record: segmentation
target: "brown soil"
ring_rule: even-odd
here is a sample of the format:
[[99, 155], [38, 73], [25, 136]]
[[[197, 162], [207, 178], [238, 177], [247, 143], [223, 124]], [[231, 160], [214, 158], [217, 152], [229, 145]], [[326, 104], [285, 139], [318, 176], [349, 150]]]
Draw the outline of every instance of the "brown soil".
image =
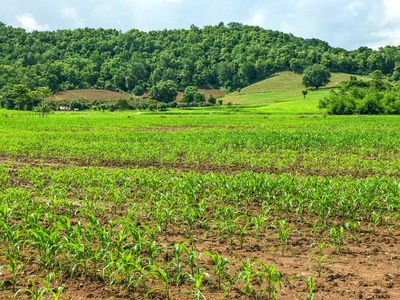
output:
[[[297, 299], [308, 292], [304, 279], [294, 277], [290, 288], [287, 283], [292, 275], [301, 275], [305, 280], [309, 275], [315, 278], [315, 299], [400, 299], [400, 229], [389, 230], [389, 226], [379, 226], [376, 232], [367, 229], [367, 223], [362, 221], [360, 230], [354, 235], [355, 239], [349, 236], [345, 238], [343, 247], [335, 251], [333, 247], [325, 246], [323, 255], [330, 255], [324, 259], [319, 273], [316, 269], [315, 260], [310, 258], [322, 256], [314, 246], [310, 254], [310, 246], [315, 242], [321, 242], [325, 236], [318, 231], [311, 235], [312, 223], [315, 219], [311, 216], [305, 216], [306, 222], [295, 222], [292, 215], [287, 221], [289, 226], [294, 226], [301, 234], [302, 238], [295, 232], [289, 234], [287, 246], [292, 251], [286, 250], [282, 255], [276, 232], [272, 227], [266, 227], [257, 240], [249, 235], [245, 236], [242, 246], [238, 242], [227, 237], [218, 239], [215, 230], [205, 234], [204, 230], [196, 227], [191, 235], [195, 250], [200, 252], [207, 251], [211, 252], [218, 251], [222, 257], [229, 258], [229, 274], [234, 275], [239, 273], [240, 258], [249, 259], [253, 262], [261, 261], [267, 265], [275, 264], [276, 268], [282, 275], [282, 288], [277, 299]], [[72, 277], [68, 274], [56, 275], [55, 285], [65, 287], [62, 295], [70, 299], [143, 299], [143, 291], [140, 287], [138, 292], [121, 290], [115, 285], [111, 286], [95, 278], [93, 274], [85, 275], [77, 271]], [[204, 279], [201, 291], [206, 299], [255, 299], [255, 291], [247, 297], [235, 283], [230, 287], [218, 290], [213, 273], [214, 264], [203, 254], [200, 265], [210, 274], [212, 281]], [[164, 230], [157, 243], [165, 246], [168, 251], [172, 251], [172, 244], [186, 241], [185, 228], [179, 221], [173, 226], [169, 226]], [[21, 259], [24, 263], [24, 273], [18, 276], [17, 289], [26, 287], [27, 280], [33, 275], [43, 277], [47, 275], [45, 270], [39, 268], [33, 261], [27, 259], [35, 251], [27, 250]], [[183, 279], [179, 287], [171, 285], [171, 299], [190, 299], [189, 293], [193, 288], [189, 281]], [[109, 219], [118, 220], [118, 216], [126, 216], [125, 208], [114, 212], [110, 206], [104, 215], [95, 215], [104, 227]], [[0, 299], [10, 299], [13, 294], [10, 285], [6, 283]], [[166, 295], [162, 289], [152, 293], [153, 299], [165, 299]], [[160, 280], [149, 280], [148, 284], [150, 288], [162, 288]], [[20, 184], [17, 173], [11, 172], [11, 180], [17, 188]], [[138, 224], [147, 224], [151, 222], [144, 214], [138, 217]], [[2, 281], [11, 278], [9, 273], [4, 267], [0, 276]], [[254, 276], [251, 281], [254, 290], [259, 286], [259, 280]], [[75, 226], [78, 219], [72, 219], [70, 225]], [[170, 259], [167, 254], [162, 254], [167, 263]], [[255, 206], [251, 210], [256, 214], [259, 208]], [[84, 218], [78, 218], [84, 226], [86, 222]], [[17, 299], [26, 299], [21, 292]], [[59, 210], [51, 213], [62, 214], [64, 210]], [[273, 211], [270, 218], [277, 217]], [[0, 258], [0, 264], [4, 263], [4, 258]], [[77, 212], [79, 213], [79, 202], [77, 202]], [[258, 299], [269, 299], [264, 296]], [[206, 215], [211, 214], [209, 210]]]
[[[244, 244], [241, 248], [237, 241], [231, 242], [227, 239], [218, 240], [211, 234], [204, 238], [204, 231], [196, 230], [192, 232], [193, 237], [199, 237], [193, 240], [194, 249], [200, 252], [207, 251], [211, 252], [218, 251], [222, 257], [228, 258], [235, 263], [229, 263], [229, 273], [233, 275], [239, 273], [240, 258], [249, 259], [253, 262], [261, 261], [268, 265], [275, 264], [276, 268], [282, 275], [282, 288], [277, 299], [297, 299], [300, 295], [309, 293], [305, 281], [310, 275], [315, 278], [314, 287], [315, 299], [400, 299], [400, 245], [399, 238], [400, 234], [389, 235], [385, 229], [372, 234], [365, 231], [358, 235], [358, 245], [350, 239], [346, 240], [345, 246], [339, 252], [335, 252], [331, 247], [326, 247], [323, 254], [331, 256], [333, 264], [327, 256], [323, 261], [321, 275], [316, 269], [316, 264], [315, 260], [308, 261], [310, 257], [322, 257], [317, 251], [310, 254], [309, 246], [319, 238], [309, 238], [310, 225], [290, 223], [308, 238], [299, 238], [296, 234], [292, 234], [288, 241], [288, 246], [294, 252], [286, 251], [282, 255], [276, 235], [272, 229], [267, 229], [267, 234], [263, 236], [270, 239], [256, 241], [250, 237], [246, 237]], [[65, 287], [62, 295], [70, 299], [143, 299], [143, 292], [140, 288], [138, 292], [121, 290], [116, 285], [110, 286], [96, 279], [91, 275], [84, 276], [78, 272], [72, 278], [67, 274], [56, 277], [56, 285]], [[175, 242], [181, 243], [186, 240], [183, 228], [176, 227], [165, 230], [159, 243], [165, 246], [170, 252]], [[202, 292], [206, 299], [223, 299], [223, 291], [218, 289], [215, 282], [211, 282], [206, 279], [203, 283]], [[187, 292], [194, 289], [190, 283], [183, 281], [178, 288], [171, 284], [171, 299], [187, 299]], [[22, 275], [17, 278], [21, 283], [25, 282], [33, 274], [44, 277], [48, 274], [33, 263], [25, 263], [24, 268], [26, 276]], [[240, 299], [255, 299], [255, 291], [248, 297], [235, 284], [226, 290], [227, 298]], [[204, 254], [202, 267], [208, 268], [212, 281], [217, 280], [212, 274], [213, 264]], [[152, 293], [154, 299], [165, 299], [166, 293], [162, 290]], [[7, 286], [7, 291], [0, 295], [0, 299], [10, 299], [11, 294], [11, 286]], [[151, 288], [163, 288], [158, 279], [148, 283]], [[293, 275], [301, 275], [305, 279], [297, 278], [292, 279], [290, 288], [288, 284], [289, 278]], [[259, 282], [254, 276], [251, 281], [253, 288], [257, 289]], [[103, 220], [103, 227], [112, 216], [111, 211]], [[3, 280], [11, 277], [5, 269], [1, 276]], [[17, 288], [24, 288], [23, 284], [18, 284]], [[269, 299], [264, 296], [258, 299]], [[26, 257], [31, 253], [27, 252]]]
[[128, 99], [134, 95], [124, 93], [120, 93], [112, 91], [105, 90], [91, 89], [81, 89], [79, 90], [70, 90], [58, 92], [45, 99], [48, 100], [62, 100], [81, 99], [85, 99], [90, 102], [92, 102], [96, 100], [100, 100], [104, 101], [109, 100], [117, 100], [121, 98], [124, 99]]
[[[207, 251], [211, 252], [218, 251], [222, 257], [230, 258], [229, 273], [233, 276], [239, 273], [240, 258], [249, 259], [253, 262], [261, 261], [267, 265], [275, 264], [276, 268], [282, 275], [282, 288], [277, 299], [297, 299], [303, 294], [309, 294], [305, 281], [310, 275], [315, 278], [315, 299], [400, 299], [400, 228], [396, 227], [389, 230], [389, 226], [379, 225], [375, 233], [366, 221], [361, 221], [360, 228], [353, 236], [345, 235], [343, 248], [335, 250], [332, 246], [325, 246], [323, 255], [330, 255], [323, 260], [322, 267], [318, 273], [316, 262], [313, 258], [322, 256], [314, 245], [310, 254], [310, 245], [316, 242], [321, 243], [326, 237], [326, 233], [318, 231], [311, 235], [312, 225], [316, 217], [305, 215], [305, 222], [296, 222], [293, 216], [278, 216], [272, 210], [270, 218], [283, 217], [287, 220], [288, 226], [292, 226], [301, 233], [301, 237], [295, 232], [289, 234], [286, 250], [281, 254], [279, 241], [275, 228], [266, 226], [257, 240], [246, 233], [242, 245], [236, 240], [232, 240], [228, 237], [219, 238], [215, 230], [208, 232], [196, 225], [190, 236], [196, 251], [200, 252]], [[70, 299], [143, 299], [144, 291], [140, 286], [138, 291], [121, 289], [116, 285], [111, 286], [98, 279], [92, 274], [87, 274], [77, 271], [72, 277], [68, 274], [56, 274], [55, 285], [65, 287], [62, 295]], [[218, 288], [213, 270], [214, 264], [203, 254], [201, 262], [204, 271], [210, 274], [212, 281], [204, 278], [201, 290], [206, 299], [256, 299], [255, 291], [247, 297], [234, 281], [232, 287]], [[1, 157], [0, 162], [13, 165], [9, 174], [12, 187], [29, 189], [29, 184], [20, 181], [17, 169], [26, 164], [58, 168], [86, 165], [82, 162], [70, 160], [48, 159], [44, 161], [23, 157], [16, 161]], [[35, 255], [35, 250], [27, 250], [21, 259], [24, 263], [23, 273], [18, 276], [17, 290], [27, 287], [28, 279], [34, 275], [45, 277], [48, 273], [37, 266], [33, 259], [28, 259], [31, 255]], [[165, 246], [167, 250], [172, 251], [172, 244], [186, 240], [186, 227], [178, 220], [174, 226], [169, 226], [164, 230], [157, 243]], [[203, 172], [216, 171], [226, 172], [241, 171], [240, 167], [220, 169], [210, 166], [182, 166], [174, 165], [168, 166], [156, 164], [146, 166], [174, 168], [184, 171], [198, 170]], [[171, 299], [190, 299], [193, 285], [185, 278], [178, 287], [171, 284]], [[114, 208], [108, 204], [105, 214], [95, 216], [104, 227], [109, 219], [118, 220], [119, 216], [126, 216], [128, 211], [123, 207]], [[160, 288], [152, 293], [152, 299], [165, 299], [166, 295], [159, 279], [149, 279], [148, 284], [150, 288]], [[72, 194], [70, 197], [77, 200], [76, 207], [58, 208], [55, 212], [49, 205], [49, 212], [56, 214], [64, 214], [66, 209], [76, 209], [80, 215], [80, 196]], [[6, 281], [0, 294], [0, 299], [8, 299], [12, 298], [11, 286]], [[112, 167], [133, 167], [137, 165], [103, 161], [94, 165]], [[138, 216], [138, 224], [150, 224], [152, 220], [143, 214]], [[4, 267], [0, 274], [0, 282], [12, 278]], [[254, 290], [259, 287], [259, 280], [254, 276], [251, 281]], [[304, 279], [294, 277], [290, 288], [287, 284], [291, 275], [301, 275]], [[249, 209], [256, 215], [260, 209], [256, 204]], [[29, 299], [22, 291], [16, 299]], [[87, 221], [84, 217], [78, 217], [84, 226]], [[166, 254], [161, 254], [167, 263], [170, 259]], [[76, 223], [78, 218], [70, 220], [73, 227]], [[340, 219], [332, 220], [341, 227]], [[6, 261], [0, 256], [0, 266]], [[212, 213], [209, 209], [205, 213], [206, 217]], [[259, 299], [268, 299], [265, 295]], [[40, 280], [35, 280], [41, 285]]]
[[[84, 99], [90, 102], [97, 100], [108, 101], [108, 100], [129, 99], [130, 97], [134, 97], [132, 94], [115, 92], [114, 91], [94, 89], [81, 89], [77, 90], [70, 90], [58, 92], [49, 97], [46, 98], [46, 100], [63, 100], [80, 99]], [[199, 91], [205, 95], [206, 99], [207, 99], [211, 93], [216, 99], [223, 97], [224, 95], [220, 90], [216, 89], [199, 89]], [[182, 98], [184, 92], [179, 91], [177, 97], [175, 101], [179, 102]], [[147, 91], [143, 96], [145, 98], [149, 97]]]
[[[60, 167], [90, 167], [94, 166], [112, 168], [146, 168], [172, 170], [187, 172], [194, 171], [200, 173], [229, 173], [244, 172], [248, 171], [256, 173], [266, 173], [278, 175], [283, 174], [291, 174], [297, 176], [327, 176], [331, 177], [340, 176], [351, 176], [354, 178], [364, 178], [373, 176], [386, 175], [377, 173], [372, 170], [346, 170], [336, 171], [332, 169], [324, 170], [305, 169], [300, 166], [301, 161], [298, 162], [298, 166], [294, 165], [286, 168], [277, 168], [273, 166], [250, 166], [237, 164], [235, 165], [224, 165], [220, 166], [209, 163], [202, 162], [195, 164], [183, 160], [175, 162], [165, 162], [153, 161], [145, 162], [94, 159], [81, 159], [70, 157], [61, 158], [57, 157], [35, 158], [21, 155], [15, 156], [0, 155], [0, 163], [18, 166], [22, 165]], [[400, 170], [390, 175], [400, 177]]]

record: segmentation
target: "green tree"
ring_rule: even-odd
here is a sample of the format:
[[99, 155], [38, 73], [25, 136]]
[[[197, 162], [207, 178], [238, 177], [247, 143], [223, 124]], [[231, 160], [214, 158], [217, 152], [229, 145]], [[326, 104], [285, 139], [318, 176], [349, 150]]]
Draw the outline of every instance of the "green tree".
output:
[[161, 102], [169, 102], [174, 101], [176, 97], [178, 94], [177, 92], [175, 83], [171, 80], [166, 80], [168, 81], [160, 80], [156, 85], [151, 88], [149, 92], [149, 96], [154, 99]]
[[194, 96], [197, 91], [197, 88], [194, 86], [189, 86], [185, 88], [182, 99], [181, 100], [182, 103], [190, 103], [194, 102]]
[[308, 90], [302, 90], [302, 92], [304, 99], [305, 100], [307, 93], [308, 95]]
[[329, 70], [324, 66], [319, 64], [314, 64], [304, 70], [302, 80], [302, 84], [307, 88], [313, 88], [317, 89], [322, 86], [326, 85], [330, 82], [331, 74]]
[[133, 94], [136, 96], [142, 96], [144, 94], [145, 90], [145, 88], [139, 85], [137, 85], [133, 90]]
[[153, 110], [157, 109], [158, 102], [155, 100], [151, 99], [147, 101], [147, 107], [149, 110]]
[[207, 100], [208, 103], [216, 105], [214, 104], [216, 104], [216, 100], [214, 96], [211, 94], [210, 94]]
[[205, 98], [204, 94], [198, 91], [194, 94], [194, 102], [197, 103], [203, 103], [205, 102]]
[[53, 104], [49, 101], [42, 101], [41, 104], [35, 107], [34, 111], [39, 113], [42, 117], [44, 117], [50, 113], [54, 110]]
[[80, 101], [78, 100], [71, 100], [69, 104], [70, 109], [73, 110], [75, 109], [82, 110], [82, 105]]
[[28, 99], [30, 90], [24, 85], [20, 84], [19, 84], [15, 86], [14, 87], [12, 93], [12, 97], [14, 100], [14, 102], [18, 109], [19, 114], [20, 116], [20, 110], [25, 106]]
[[168, 104], [164, 102], [159, 102], [157, 105], [157, 109], [161, 111], [166, 111], [168, 107]]
[[131, 107], [130, 106], [127, 99], [123, 99], [121, 98], [119, 99], [118, 99], [116, 104], [119, 110], [127, 110]]
[[370, 74], [371, 78], [375, 80], [379, 81], [383, 80], [384, 76], [382, 72], [383, 71], [377, 70], [376, 70], [371, 73]]
[[394, 71], [392, 75], [391, 80], [396, 82], [400, 80], [400, 72], [396, 71]]
[[190, 86], [186, 87], [181, 100], [182, 103], [193, 103], [191, 102], [198, 103], [205, 102], [205, 97], [203, 93], [199, 92], [195, 86]]

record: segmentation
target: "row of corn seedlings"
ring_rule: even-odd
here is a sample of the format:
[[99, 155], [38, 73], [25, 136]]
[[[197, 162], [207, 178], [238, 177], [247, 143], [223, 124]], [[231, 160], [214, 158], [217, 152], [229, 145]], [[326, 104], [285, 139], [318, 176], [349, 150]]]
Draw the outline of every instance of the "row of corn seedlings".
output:
[[[399, 182], [392, 178], [369, 178], [365, 179], [312, 177], [299, 178], [288, 175], [273, 176], [248, 172], [233, 174], [204, 174], [159, 170], [133, 169], [80, 168], [21, 167], [16, 170], [3, 164], [0, 168], [1, 195], [0, 221], [0, 238], [3, 248], [2, 266], [8, 269], [8, 285], [13, 293], [27, 292], [28, 283], [22, 273], [25, 267], [34, 262], [43, 270], [82, 279], [99, 280], [120, 290], [151, 297], [162, 285], [164, 294], [170, 298], [175, 286], [193, 286], [186, 292], [197, 299], [204, 297], [213, 284], [222, 292], [229, 292], [232, 287], [249, 296], [276, 298], [282, 285], [281, 275], [270, 262], [239, 257], [222, 257], [218, 251], [199, 251], [196, 247], [198, 242], [208, 241], [230, 245], [237, 250], [254, 245], [278, 248], [281, 256], [298, 254], [292, 245], [293, 241], [306, 237], [309, 242], [310, 254], [307, 264], [310, 272], [320, 276], [326, 264], [334, 262], [326, 250], [328, 246], [337, 254], [347, 244], [356, 242], [360, 233], [376, 234], [377, 228], [383, 228], [390, 233], [398, 230], [399, 220], [398, 213], [400, 194]], [[50, 291], [41, 286], [43, 293], [50, 297]], [[173, 243], [168, 237], [177, 237]], [[205, 257], [213, 260], [211, 265]]]

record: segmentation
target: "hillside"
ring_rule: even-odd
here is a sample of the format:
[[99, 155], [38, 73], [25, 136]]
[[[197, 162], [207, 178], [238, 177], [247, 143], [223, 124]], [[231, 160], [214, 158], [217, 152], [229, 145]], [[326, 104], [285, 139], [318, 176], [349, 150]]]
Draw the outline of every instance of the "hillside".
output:
[[[272, 75], [266, 79], [253, 84], [244, 88], [240, 92], [234, 92], [229, 94], [224, 97], [224, 103], [231, 102], [232, 104], [261, 105], [272, 102], [289, 101], [299, 100], [303, 99], [301, 91], [305, 89], [301, 83], [302, 75], [291, 72], [280, 72]], [[326, 86], [314, 91], [310, 91], [306, 98], [308, 99], [317, 97], [318, 98], [325, 96], [328, 90], [334, 87], [341, 82], [349, 80], [351, 74], [341, 73], [332, 73], [331, 82]], [[366, 76], [356, 76], [360, 80], [370, 80], [370, 78]]]
[[201, 28], [193, 26], [188, 30], [181, 29], [143, 32], [135, 29], [122, 33], [118, 30], [90, 29], [27, 32], [22, 29], [9, 26], [0, 26], [0, 89], [14, 85], [21, 84], [32, 90], [37, 87], [47, 86], [54, 92], [66, 90], [94, 88], [131, 93], [136, 89], [148, 90], [161, 81], [172, 80], [178, 90], [183, 90], [188, 86], [209, 87], [231, 91], [246, 87], [251, 83], [262, 80], [277, 72], [292, 71], [299, 74], [309, 65], [321, 63], [332, 71], [356, 74], [368, 74], [378, 69], [386, 76], [399, 76], [400, 66], [400, 48], [388, 46], [375, 51], [364, 46], [352, 51], [332, 47], [326, 42], [316, 39], [305, 39], [289, 34], [233, 22], [226, 25], [208, 26]]

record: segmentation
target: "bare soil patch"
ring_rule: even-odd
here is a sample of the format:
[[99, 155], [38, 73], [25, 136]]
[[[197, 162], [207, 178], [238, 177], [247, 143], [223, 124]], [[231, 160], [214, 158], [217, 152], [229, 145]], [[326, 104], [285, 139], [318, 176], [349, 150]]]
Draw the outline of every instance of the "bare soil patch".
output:
[[[122, 99], [129, 99], [130, 97], [134, 97], [132, 94], [115, 92], [114, 91], [94, 89], [80, 89], [78, 90], [70, 90], [58, 92], [45, 99], [48, 100], [54, 100], [52, 101], [61, 100], [84, 99], [90, 102], [96, 101], [97, 100], [106, 101]], [[216, 99], [223, 97], [225, 94], [217, 89], [199, 89], [199, 91], [205, 95], [206, 99], [207, 99], [211, 93]], [[183, 91], [178, 91], [177, 97], [175, 101], [179, 102], [183, 96]], [[148, 93], [146, 92], [143, 96], [144, 98], [148, 98]]]
[[[302, 166], [300, 159], [297, 164], [285, 168], [267, 165], [263, 166], [250, 166], [241, 164], [219, 165], [203, 162], [199, 162], [195, 164], [187, 161], [183, 158], [174, 162], [146, 161], [128, 161], [86, 158], [82, 159], [71, 157], [31, 157], [22, 155], [16, 156], [3, 155], [0, 155], [0, 163], [18, 166], [22, 165], [60, 167], [95, 167], [120, 168], [146, 168], [172, 170], [187, 172], [194, 171], [200, 173], [232, 173], [243, 172], [266, 173], [277, 175], [284, 174], [291, 174], [295, 176], [325, 176], [329, 177], [344, 176], [351, 176], [354, 178], [364, 178], [374, 176], [387, 176], [387, 174], [381, 174], [371, 169], [363, 170], [345, 169], [338, 171], [331, 169], [309, 169]], [[396, 177], [400, 177], [400, 170], [390, 175]]]
[[109, 100], [117, 100], [121, 98], [124, 99], [128, 99], [134, 95], [126, 93], [121, 93], [112, 91], [95, 89], [80, 89], [78, 90], [70, 90], [58, 92], [45, 99], [48, 100], [63, 100], [80, 99], [84, 99], [90, 102], [92, 102], [96, 100], [100, 100], [104, 101]]

